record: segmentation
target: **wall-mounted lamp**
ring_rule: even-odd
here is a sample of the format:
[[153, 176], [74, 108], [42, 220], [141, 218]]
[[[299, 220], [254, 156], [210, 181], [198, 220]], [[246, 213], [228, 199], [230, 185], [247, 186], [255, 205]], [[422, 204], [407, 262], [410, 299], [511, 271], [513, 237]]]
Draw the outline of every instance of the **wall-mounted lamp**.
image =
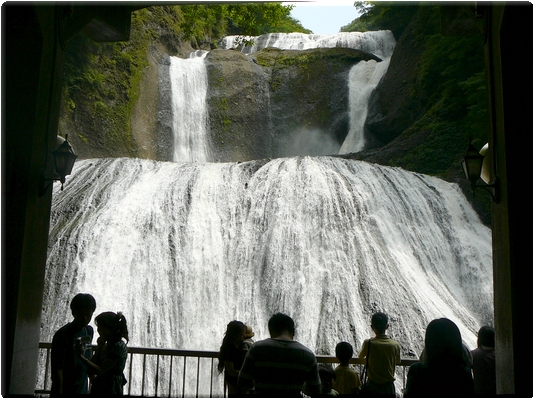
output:
[[[48, 186], [44, 184], [46, 182], [55, 181], [59, 180], [61, 183], [61, 190], [63, 190], [63, 185], [65, 181], [65, 177], [71, 174], [74, 163], [77, 157], [68, 141], [68, 135], [65, 135], [65, 138], [62, 144], [54, 151], [52, 153], [54, 157], [55, 172], [52, 178], [44, 176], [43, 177], [42, 194]], [[61, 139], [59, 135], [57, 139]]]
[[[485, 189], [492, 197], [494, 202], [499, 203], [499, 185], [497, 177], [494, 181], [490, 182], [490, 159], [487, 157], [488, 145], [487, 143], [479, 152], [474, 146], [470, 143], [461, 163], [466, 178], [470, 181], [473, 194], [475, 198], [475, 189], [479, 187]], [[482, 178], [483, 184], [478, 184], [477, 181]]]

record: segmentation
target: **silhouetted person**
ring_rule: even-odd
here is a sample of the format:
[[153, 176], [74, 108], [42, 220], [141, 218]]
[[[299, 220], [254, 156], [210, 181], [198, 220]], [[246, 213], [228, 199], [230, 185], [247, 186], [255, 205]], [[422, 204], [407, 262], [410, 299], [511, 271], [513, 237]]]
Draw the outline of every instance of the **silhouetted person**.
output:
[[255, 387], [255, 393], [261, 397], [301, 397], [301, 390], [308, 395], [320, 394], [320, 382], [316, 357], [312, 351], [298, 342], [293, 340], [295, 332], [294, 321], [288, 315], [277, 313], [271, 317], [268, 323], [268, 327], [271, 338], [258, 341], [254, 343], [248, 352], [238, 378], [238, 386], [245, 388]]
[[243, 347], [244, 335], [246, 326], [243, 322], [234, 320], [228, 323], [227, 327], [220, 349], [218, 359], [219, 359], [218, 368], [219, 373], [224, 372], [224, 378], [228, 388], [228, 395], [234, 395], [241, 393], [237, 385], [238, 375], [244, 359], [245, 355]]
[[51, 375], [52, 381], [51, 396], [74, 396], [88, 393], [88, 379], [87, 368], [80, 358], [80, 352], [74, 348], [77, 339], [84, 343], [84, 353], [86, 357], [91, 358], [91, 343], [93, 339], [94, 331], [92, 327], [88, 325], [96, 308], [96, 302], [93, 296], [89, 294], [79, 293], [71, 300], [70, 307], [74, 320], [61, 328], [54, 334], [52, 342], [51, 363]]
[[483, 396], [496, 396], [497, 393], [496, 388], [495, 351], [495, 333], [493, 328], [489, 326], [482, 326], [478, 333], [477, 348], [471, 351], [473, 362], [473, 371], [475, 394]]
[[335, 353], [337, 358], [340, 363], [334, 370], [336, 377], [334, 388], [340, 395], [354, 395], [358, 394], [361, 383], [357, 372], [349, 367], [349, 362], [353, 355], [353, 347], [347, 342], [341, 342], [336, 345]]
[[371, 322], [371, 327], [376, 336], [364, 341], [362, 348], [359, 354], [359, 358], [363, 360], [367, 359], [367, 373], [368, 379], [365, 385], [366, 396], [390, 397], [395, 397], [395, 388], [394, 384], [395, 376], [395, 366], [400, 363], [400, 348], [399, 343], [393, 340], [385, 333], [389, 326], [387, 315], [379, 312], [372, 315]]
[[330, 365], [320, 365], [319, 368], [319, 373], [321, 384], [320, 397], [338, 397], [339, 393], [334, 389], [334, 385], [336, 380], [336, 375], [334, 371]]
[[416, 363], [411, 365], [408, 372], [405, 393], [405, 397], [468, 397], [474, 395], [474, 384], [470, 369], [466, 366], [463, 357], [463, 346], [460, 332], [457, 326], [450, 320], [446, 318], [440, 318], [430, 322], [426, 330], [425, 339], [426, 361]]
[[[124, 315], [120, 312], [116, 313], [112, 312], [105, 312], [98, 315], [95, 319], [99, 336], [97, 343], [97, 348], [91, 360], [82, 355], [81, 356], [82, 361], [86, 364], [92, 374], [96, 375], [92, 381], [90, 391], [91, 396], [104, 397], [119, 396], [123, 396], [123, 387], [127, 382], [123, 372], [126, 364], [128, 352], [126, 344], [129, 341], [127, 323]], [[126, 339], [126, 343], [122, 339]]]

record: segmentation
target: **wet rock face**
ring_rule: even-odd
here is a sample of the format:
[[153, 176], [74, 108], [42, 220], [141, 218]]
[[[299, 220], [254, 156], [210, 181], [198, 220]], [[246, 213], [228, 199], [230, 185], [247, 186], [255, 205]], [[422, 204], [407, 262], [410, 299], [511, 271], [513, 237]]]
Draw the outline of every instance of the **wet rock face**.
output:
[[376, 57], [357, 50], [336, 48], [298, 51], [269, 48], [249, 55], [232, 50], [213, 50], [206, 58], [209, 81], [208, 103], [211, 128], [211, 141], [217, 161], [235, 161], [306, 154], [315, 155], [337, 153], [348, 131], [348, 76], [350, 68], [361, 60], [368, 60]]
[[210, 129], [210, 141], [214, 161], [237, 161], [259, 159], [272, 154], [272, 136], [270, 130], [271, 124], [269, 76], [263, 69], [250, 58], [243, 54], [236, 51], [215, 49], [206, 56], [207, 73], [209, 82], [208, 87], [207, 101]]

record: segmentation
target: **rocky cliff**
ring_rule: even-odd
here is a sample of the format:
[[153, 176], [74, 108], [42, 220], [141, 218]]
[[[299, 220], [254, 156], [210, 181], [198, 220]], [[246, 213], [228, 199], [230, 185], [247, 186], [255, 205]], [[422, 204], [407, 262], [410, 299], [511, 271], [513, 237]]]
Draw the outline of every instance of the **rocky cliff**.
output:
[[373, 55], [356, 50], [336, 48], [298, 51], [268, 48], [248, 56], [234, 50], [212, 50], [206, 58], [210, 87], [208, 100], [212, 139], [218, 161], [233, 161], [299, 155], [336, 154], [346, 135], [348, 128], [348, 75], [350, 68], [361, 60], [378, 59]]

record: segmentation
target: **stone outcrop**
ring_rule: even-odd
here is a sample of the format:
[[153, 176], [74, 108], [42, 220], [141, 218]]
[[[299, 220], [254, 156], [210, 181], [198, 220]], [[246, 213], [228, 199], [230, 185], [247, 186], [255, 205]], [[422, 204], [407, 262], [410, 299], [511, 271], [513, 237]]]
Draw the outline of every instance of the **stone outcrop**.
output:
[[338, 48], [297, 51], [268, 48], [250, 55], [246, 55], [234, 50], [214, 50], [207, 55], [207, 64], [210, 90], [208, 98], [211, 127], [211, 140], [216, 152], [216, 161], [235, 161], [284, 156], [332, 154], [337, 152], [348, 131], [348, 74], [352, 66], [362, 60], [379, 59], [373, 55], [356, 50]]

